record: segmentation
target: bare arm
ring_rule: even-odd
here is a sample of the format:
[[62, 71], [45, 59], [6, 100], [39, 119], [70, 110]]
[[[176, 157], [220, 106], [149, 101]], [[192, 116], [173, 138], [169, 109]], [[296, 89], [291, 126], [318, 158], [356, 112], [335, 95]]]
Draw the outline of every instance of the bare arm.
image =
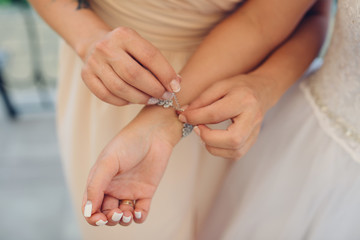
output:
[[190, 102], [212, 83], [216, 81], [234, 76], [238, 74], [249, 72], [254, 68], [270, 53], [285, 40], [289, 37], [304, 16], [315, 2], [314, 0], [298, 1], [276, 0], [249, 0], [234, 13], [213, 29], [213, 31], [208, 35], [181, 72], [183, 79], [182, 85], [181, 102], [185, 104]]
[[268, 105], [267, 109], [271, 107], [275, 104], [288, 88], [302, 76], [313, 60], [318, 54], [326, 36], [328, 26], [330, 9], [332, 0], [322, 0], [315, 4], [315, 5], [291, 37], [281, 46], [272, 53], [267, 60], [251, 73], [251, 74], [265, 77], [272, 80], [266, 91], [271, 92], [273, 98], [268, 100]]

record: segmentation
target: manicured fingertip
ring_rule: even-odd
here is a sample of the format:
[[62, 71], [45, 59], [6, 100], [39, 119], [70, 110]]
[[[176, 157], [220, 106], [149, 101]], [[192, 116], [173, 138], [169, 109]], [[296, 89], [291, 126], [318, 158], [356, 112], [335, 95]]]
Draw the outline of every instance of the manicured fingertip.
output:
[[181, 75], [177, 74], [176, 79], [180, 84], [182, 82], [182, 78]]
[[130, 222], [132, 218], [131, 215], [127, 217], [125, 216], [122, 217], [122, 222], [127, 223], [129, 223]]
[[136, 220], [137, 219], [141, 219], [142, 215], [141, 211], [135, 211], [134, 213], [135, 215]]
[[92, 213], [92, 202], [88, 200], [86, 203], [84, 210], [84, 217], [91, 217]]
[[200, 136], [200, 128], [199, 130], [198, 126], [195, 126], [193, 129], [195, 133], [199, 136]]
[[186, 123], [187, 121], [186, 117], [182, 114], [180, 114], [179, 117], [178, 117], [181, 122]]
[[114, 213], [111, 219], [113, 220], [111, 221], [118, 222], [119, 222], [123, 215], [123, 213], [119, 213], [115, 212]]
[[178, 79], [174, 79], [170, 82], [170, 86], [173, 92], [177, 93], [181, 90], [180, 83]]
[[97, 226], [103, 226], [107, 224], [108, 222], [109, 221], [104, 221], [100, 219], [100, 221], [99, 219], [96, 223]]
[[154, 105], [158, 103], [159, 101], [159, 99], [152, 97], [148, 100], [147, 104], [150, 105]]
[[173, 97], [173, 93], [169, 92], [165, 92], [162, 97], [163, 99], [167, 100], [171, 100]]

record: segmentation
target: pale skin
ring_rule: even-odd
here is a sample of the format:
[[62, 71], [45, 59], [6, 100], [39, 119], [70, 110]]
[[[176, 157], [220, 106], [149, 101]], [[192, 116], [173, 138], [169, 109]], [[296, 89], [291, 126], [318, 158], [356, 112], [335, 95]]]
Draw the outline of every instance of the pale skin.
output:
[[[183, 77], [182, 90], [178, 95], [182, 104], [192, 103], [183, 115], [189, 121], [205, 124], [231, 118], [236, 120], [233, 128], [237, 129], [249, 122], [249, 128], [241, 132], [241, 142], [235, 142], [233, 134], [214, 133], [208, 138], [206, 126], [199, 126], [200, 133], [209, 151], [215, 155], [224, 156], [229, 153], [231, 158], [237, 158], [239, 146], [244, 153], [255, 140], [264, 114], [280, 97], [283, 93], [303, 72], [315, 56], [322, 43], [327, 16], [322, 12], [306, 17], [296, 32], [286, 43], [280, 45], [291, 33], [315, 1], [295, 1], [275, 0], [271, 1], [253, 0], [245, 4], [211, 32], [181, 72]], [[144, 222], [149, 211], [151, 199], [160, 181], [173, 147], [180, 139], [181, 125], [174, 112], [156, 107], [145, 107], [142, 112], [109, 143], [92, 169], [89, 178], [83, 206], [88, 199], [93, 203], [92, 216], [85, 219], [94, 226], [100, 219], [110, 225], [119, 223], [111, 221], [112, 213], [117, 212], [133, 218], [133, 209], [126, 205], [118, 203], [122, 199], [136, 199], [135, 212], [141, 212], [141, 219], [133, 219], [138, 223]], [[78, 40], [70, 30], [63, 30], [64, 22], [56, 22], [50, 14], [42, 13], [43, 17], [57, 30], [78, 53], [84, 59], [96, 40], [104, 38], [109, 32], [104, 24], [96, 20], [97, 16], [87, 9], [78, 19], [87, 18], [92, 29], [83, 29]], [[199, 117], [196, 113], [196, 109], [210, 109], [208, 113], [226, 104], [226, 99], [234, 99], [243, 105], [224, 110], [218, 119], [211, 118], [213, 115]], [[265, 62], [249, 75], [242, 74], [254, 69], [275, 47], [282, 45]], [[173, 73], [161, 93], [173, 90], [168, 85], [176, 73]], [[68, 0], [67, 10], [57, 14], [59, 18], [63, 13], [71, 17], [70, 4]], [[142, 144], [144, 151], [140, 153], [128, 146], [138, 146]], [[198, 100], [192, 101], [211, 84], [213, 84]], [[298, 46], [307, 46], [307, 51], [299, 51]], [[207, 97], [207, 92], [217, 92], [215, 96]], [[40, 13], [45, 10], [34, 1]], [[123, 98], [113, 95], [123, 101], [129, 102]], [[151, 175], [143, 172], [151, 169]], [[138, 135], [136, 129], [143, 129]], [[131, 223], [126, 223], [119, 221], [123, 226]], [[99, 27], [95, 32], [93, 25]], [[160, 123], [154, 127], [154, 121]], [[285, 70], [278, 66], [286, 66]], [[232, 133], [230, 127], [227, 132]], [[59, 10], [54, 9], [53, 14]], [[220, 149], [225, 151], [219, 153]], [[222, 96], [222, 100], [217, 101]]]

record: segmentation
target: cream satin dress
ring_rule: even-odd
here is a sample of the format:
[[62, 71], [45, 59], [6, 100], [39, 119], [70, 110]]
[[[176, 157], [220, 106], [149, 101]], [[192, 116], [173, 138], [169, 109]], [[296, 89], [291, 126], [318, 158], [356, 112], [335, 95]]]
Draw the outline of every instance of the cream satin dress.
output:
[[[175, 148], [164, 176], [152, 202], [150, 214], [145, 224], [139, 225], [133, 224], [129, 227], [93, 227], [88, 225], [82, 216], [81, 209], [82, 198], [89, 170], [106, 144], [137, 114], [141, 106], [132, 105], [123, 107], [115, 107], [100, 101], [87, 89], [80, 77], [82, 62], [70, 47], [63, 43], [61, 48], [58, 102], [58, 125], [62, 157], [66, 176], [74, 205], [80, 224], [84, 239], [88, 240], [95, 239], [126, 239], [189, 240], [193, 239], [210, 208], [211, 202], [228, 165], [228, 161], [215, 158], [208, 154], [201, 145], [198, 138], [194, 134], [181, 141]], [[176, 71], [180, 71], [190, 56], [211, 28], [215, 25], [237, 6], [240, 0], [96, 0], [90, 1], [92, 9], [107, 23], [112, 27], [124, 26], [131, 27], [161, 50]]]

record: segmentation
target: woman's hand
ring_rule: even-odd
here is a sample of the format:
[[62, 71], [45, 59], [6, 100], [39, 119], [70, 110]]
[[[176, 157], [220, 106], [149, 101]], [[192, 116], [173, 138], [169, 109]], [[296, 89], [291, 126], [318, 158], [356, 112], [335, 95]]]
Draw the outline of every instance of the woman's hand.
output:
[[100, 99], [108, 103], [119, 106], [125, 105], [129, 103], [148, 104], [152, 104], [156, 103], [156, 98], [162, 98], [167, 99], [171, 97], [170, 92], [176, 92], [180, 91], [180, 78], [159, 50], [133, 30], [125, 27], [120, 27], [106, 33], [82, 50], [80, 54], [83, 59], [85, 64], [82, 70], [82, 77], [85, 83], [92, 92]]
[[[215, 83], [202, 93], [198, 98], [193, 101], [179, 117], [180, 120], [198, 126], [193, 129], [200, 137], [205, 144], [208, 151], [213, 155], [235, 160], [241, 158], [250, 148], [256, 140], [260, 129], [264, 114], [273, 103], [267, 97], [270, 89], [265, 86], [267, 79], [252, 75], [240, 75], [235, 77]], [[232, 124], [225, 130], [219, 130], [211, 129], [204, 125], [218, 123], [229, 119], [232, 119]]]
[[[148, 214], [152, 198], [162, 177], [174, 145], [180, 140], [182, 124], [178, 121], [174, 112], [169, 109], [163, 109], [157, 106], [147, 107], [127, 126], [106, 146], [89, 174], [87, 186], [84, 196], [83, 207], [84, 214], [89, 224], [94, 225], [108, 225], [113, 226], [119, 223], [125, 226], [129, 225], [133, 219], [136, 223], [140, 223], [144, 222]], [[126, 204], [120, 204], [123, 199], [137, 200], [134, 208]], [[160, 116], [165, 110], [167, 117]]]

